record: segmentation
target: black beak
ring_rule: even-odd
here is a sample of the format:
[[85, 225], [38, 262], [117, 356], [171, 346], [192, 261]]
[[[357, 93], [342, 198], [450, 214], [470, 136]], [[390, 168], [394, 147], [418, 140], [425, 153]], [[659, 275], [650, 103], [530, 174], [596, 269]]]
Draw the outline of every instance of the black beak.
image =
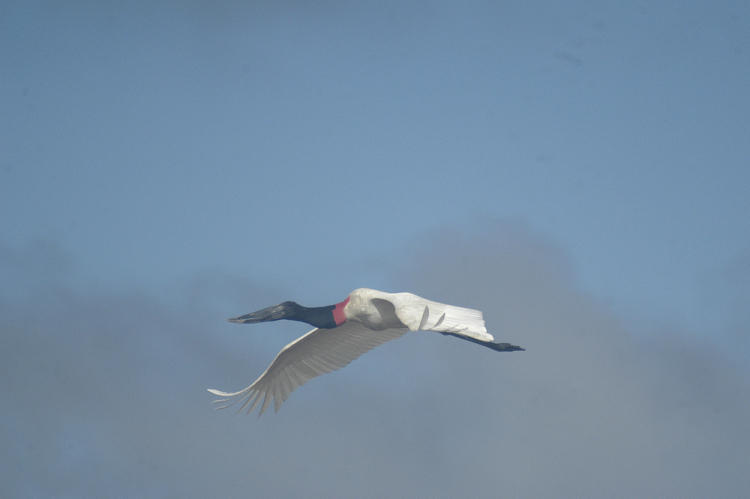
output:
[[229, 322], [246, 324], [275, 321], [293, 317], [300, 306], [293, 302], [285, 302], [280, 304], [265, 308], [255, 312], [250, 313], [237, 317], [228, 319]]

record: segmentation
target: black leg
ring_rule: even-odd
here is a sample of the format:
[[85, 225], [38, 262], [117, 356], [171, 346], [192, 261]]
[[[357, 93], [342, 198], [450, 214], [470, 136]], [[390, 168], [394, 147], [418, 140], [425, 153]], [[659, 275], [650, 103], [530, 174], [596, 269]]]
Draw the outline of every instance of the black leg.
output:
[[478, 344], [484, 346], [493, 350], [502, 352], [507, 351], [525, 351], [525, 349], [519, 346], [513, 345], [509, 343], [498, 343], [480, 340], [458, 334], [454, 333], [441, 332], [441, 334], [452, 336]]

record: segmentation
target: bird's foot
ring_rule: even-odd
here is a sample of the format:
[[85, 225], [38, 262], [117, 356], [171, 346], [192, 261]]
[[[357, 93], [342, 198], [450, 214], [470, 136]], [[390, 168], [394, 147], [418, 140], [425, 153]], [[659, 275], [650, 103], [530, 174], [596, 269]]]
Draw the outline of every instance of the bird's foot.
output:
[[494, 350], [499, 351], [525, 351], [525, 349], [519, 346], [513, 345], [509, 343], [488, 343], [485, 345]]

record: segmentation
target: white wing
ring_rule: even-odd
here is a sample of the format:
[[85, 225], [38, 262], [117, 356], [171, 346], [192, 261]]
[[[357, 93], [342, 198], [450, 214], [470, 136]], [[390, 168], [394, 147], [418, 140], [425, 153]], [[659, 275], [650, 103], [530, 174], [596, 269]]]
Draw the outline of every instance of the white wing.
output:
[[284, 347], [264, 372], [249, 386], [237, 392], [229, 393], [214, 389], [207, 389], [210, 393], [224, 398], [216, 401], [224, 409], [243, 399], [244, 401], [239, 410], [248, 407], [249, 414], [262, 399], [259, 415], [263, 413], [273, 399], [275, 412], [294, 390], [315, 377], [344, 367], [352, 361], [368, 351], [386, 342], [397, 338], [409, 331], [405, 328], [401, 329], [372, 330], [354, 321], [349, 321], [333, 329], [314, 329]]
[[412, 331], [422, 330], [440, 332], [463, 336], [484, 342], [490, 342], [494, 340], [493, 336], [487, 332], [482, 312], [478, 310], [454, 306], [432, 301], [410, 293], [395, 293], [391, 296], [398, 319]]

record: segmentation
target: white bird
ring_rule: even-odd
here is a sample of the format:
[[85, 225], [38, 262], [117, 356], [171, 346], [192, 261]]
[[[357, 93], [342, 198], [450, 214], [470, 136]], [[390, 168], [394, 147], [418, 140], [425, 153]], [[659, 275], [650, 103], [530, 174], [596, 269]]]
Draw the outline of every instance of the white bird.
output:
[[425, 330], [458, 337], [500, 351], [516, 351], [525, 349], [508, 343], [495, 343], [492, 335], [487, 332], [481, 311], [431, 301], [410, 293], [389, 293], [367, 288], [353, 290], [344, 301], [330, 306], [307, 308], [290, 301], [228, 320], [235, 323], [256, 323], [285, 319], [299, 321], [315, 326], [312, 330], [285, 346], [261, 375], [250, 386], [235, 392], [225, 392], [215, 389], [207, 389], [210, 393], [223, 398], [215, 401], [222, 409], [244, 400], [240, 408], [250, 413], [261, 401], [259, 415], [264, 412], [273, 399], [275, 412], [294, 390], [313, 378], [344, 367], [352, 361], [373, 348], [403, 335], [409, 331]]

